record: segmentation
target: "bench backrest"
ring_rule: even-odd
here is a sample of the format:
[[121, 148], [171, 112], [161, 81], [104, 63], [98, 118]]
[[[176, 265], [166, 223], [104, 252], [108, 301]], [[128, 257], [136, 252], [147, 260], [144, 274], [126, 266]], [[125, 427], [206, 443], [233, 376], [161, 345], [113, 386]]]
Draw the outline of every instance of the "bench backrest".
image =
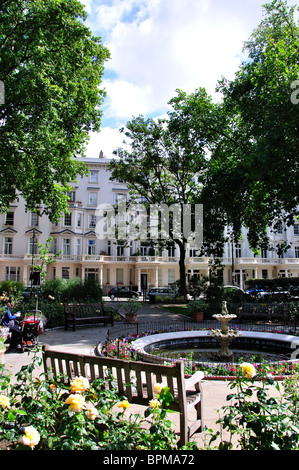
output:
[[75, 315], [76, 318], [87, 317], [95, 317], [101, 315], [105, 315], [106, 312], [102, 303], [80, 304], [68, 304], [64, 303], [64, 309], [65, 313], [71, 315]]
[[144, 405], [148, 405], [149, 400], [155, 397], [154, 390], [155, 383], [163, 383], [164, 386], [168, 386], [174, 398], [174, 402], [170, 406], [171, 410], [182, 411], [185, 405], [184, 399], [185, 395], [184, 370], [184, 363], [178, 360], [173, 367], [155, 364], [92, 356], [62, 352], [52, 349], [47, 345], [43, 345], [43, 359], [46, 378], [55, 380], [63, 375], [65, 383], [69, 383], [71, 379], [77, 376], [83, 376], [88, 378], [92, 381], [98, 378], [102, 379], [106, 379], [109, 371], [113, 374], [113, 384], [107, 380], [106, 387], [116, 387], [119, 393], [125, 395], [130, 403], [134, 403]]

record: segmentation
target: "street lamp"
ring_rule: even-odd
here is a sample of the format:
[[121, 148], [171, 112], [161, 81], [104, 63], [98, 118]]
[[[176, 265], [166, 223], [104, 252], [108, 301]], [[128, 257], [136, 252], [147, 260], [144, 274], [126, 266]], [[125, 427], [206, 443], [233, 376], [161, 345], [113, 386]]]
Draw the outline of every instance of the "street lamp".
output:
[[34, 260], [35, 242], [36, 238], [35, 233], [35, 228], [33, 228], [32, 245], [32, 259], [31, 276], [31, 297], [33, 293], [33, 284], [34, 272], [33, 268], [34, 264]]

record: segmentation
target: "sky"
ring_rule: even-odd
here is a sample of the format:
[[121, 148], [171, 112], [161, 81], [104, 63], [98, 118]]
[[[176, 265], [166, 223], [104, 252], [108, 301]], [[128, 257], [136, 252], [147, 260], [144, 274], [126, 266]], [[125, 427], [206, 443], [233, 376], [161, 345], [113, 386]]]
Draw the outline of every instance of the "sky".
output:
[[[107, 94], [102, 108], [103, 114], [100, 133], [91, 134], [86, 154], [87, 157], [98, 157], [101, 150], [107, 158], [111, 158], [113, 150], [122, 145], [123, 137], [118, 130], [130, 120], [140, 115], [154, 118], [165, 115], [170, 108], [168, 104], [169, 100], [176, 95], [177, 88], [191, 94], [200, 87], [205, 87], [216, 103], [221, 98], [215, 91], [216, 84], [222, 77], [233, 79], [244, 57], [242, 46], [262, 20], [264, 13], [262, 6], [267, 0], [81, 0], [88, 14], [86, 23], [95, 36], [100, 36], [104, 45], [108, 47], [111, 57], [105, 64], [105, 70], [102, 85]], [[297, 4], [296, 0], [287, 2], [291, 5]]]

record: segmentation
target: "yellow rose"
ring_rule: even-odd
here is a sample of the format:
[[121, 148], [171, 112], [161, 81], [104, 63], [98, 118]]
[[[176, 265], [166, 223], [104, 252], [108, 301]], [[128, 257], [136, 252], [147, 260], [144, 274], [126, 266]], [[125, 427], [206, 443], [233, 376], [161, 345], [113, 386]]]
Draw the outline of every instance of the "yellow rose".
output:
[[98, 410], [94, 407], [91, 405], [90, 404], [87, 408], [86, 414], [87, 414], [88, 419], [92, 420], [96, 420], [94, 419], [99, 416]]
[[160, 406], [160, 402], [158, 400], [154, 399], [149, 402], [149, 406], [152, 408], [159, 408]]
[[71, 394], [72, 393], [82, 393], [87, 389], [89, 388], [89, 382], [87, 378], [80, 376], [81, 377], [77, 377], [71, 382], [70, 387]]
[[131, 405], [127, 400], [123, 400], [123, 401], [117, 404], [118, 409], [119, 408], [123, 408], [126, 409], [130, 407]]
[[66, 399], [65, 403], [69, 405], [69, 408], [67, 408], [71, 411], [80, 412], [85, 406], [85, 401], [84, 397], [78, 394], [72, 394]]
[[9, 407], [10, 405], [10, 400], [7, 396], [3, 395], [0, 395], [0, 406], [5, 407]]
[[31, 447], [32, 448], [38, 444], [40, 440], [40, 435], [36, 429], [32, 426], [29, 426], [24, 429], [25, 434], [22, 438], [21, 436], [20, 442], [27, 446]]
[[249, 378], [253, 378], [256, 374], [256, 372], [255, 368], [252, 364], [248, 363], [242, 363], [240, 366], [242, 370], [244, 375]]
[[162, 390], [165, 386], [162, 384], [156, 383], [154, 386], [154, 391], [156, 394], [160, 394]]

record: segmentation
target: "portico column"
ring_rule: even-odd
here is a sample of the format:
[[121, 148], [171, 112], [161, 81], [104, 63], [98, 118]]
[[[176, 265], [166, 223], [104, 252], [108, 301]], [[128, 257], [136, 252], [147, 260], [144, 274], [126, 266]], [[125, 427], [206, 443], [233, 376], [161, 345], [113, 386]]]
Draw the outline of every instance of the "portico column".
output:
[[141, 268], [137, 268], [137, 280], [138, 292], [141, 292]]
[[155, 287], [158, 287], [158, 265], [155, 269]]
[[100, 265], [99, 270], [99, 283], [102, 288], [103, 285], [103, 265]]

